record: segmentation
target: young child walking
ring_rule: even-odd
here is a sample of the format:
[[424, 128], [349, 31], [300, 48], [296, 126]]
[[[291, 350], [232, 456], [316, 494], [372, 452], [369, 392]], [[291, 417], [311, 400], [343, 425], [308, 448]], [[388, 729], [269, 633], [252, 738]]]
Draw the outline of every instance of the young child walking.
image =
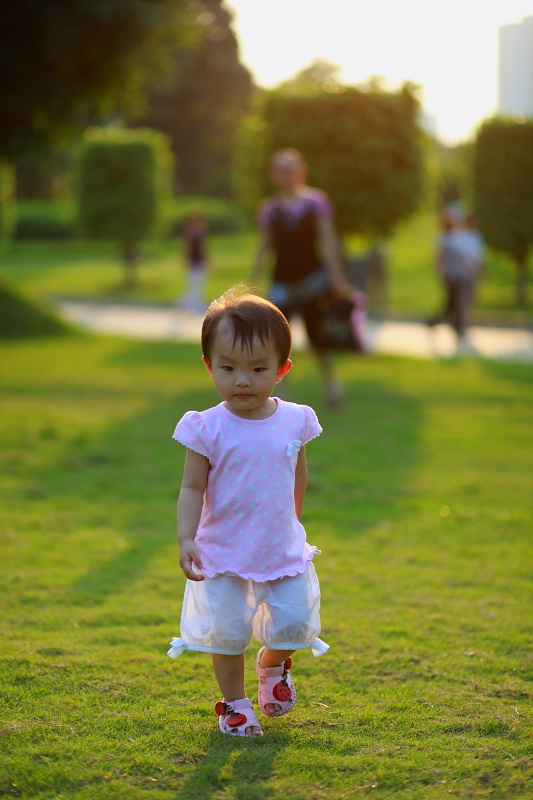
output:
[[207, 227], [202, 216], [195, 214], [184, 220], [183, 228], [184, 253], [187, 265], [187, 282], [185, 292], [177, 301], [178, 306], [198, 314], [203, 314], [206, 309], [204, 294], [207, 271], [207, 263], [205, 251], [205, 242], [207, 234]]
[[291, 673], [291, 654], [310, 646], [315, 657], [330, 649], [320, 638], [320, 590], [312, 559], [319, 550], [307, 543], [301, 518], [307, 482], [305, 444], [323, 432], [312, 408], [271, 397], [274, 388], [290, 370], [291, 333], [286, 318], [272, 303], [238, 286], [212, 302], [204, 317], [202, 331], [202, 359], [222, 402], [207, 411], [188, 411], [177, 425], [173, 437], [187, 448], [182, 484], [178, 502], [178, 532], [181, 567], [187, 579], [181, 619], [181, 637], [172, 640], [169, 655], [175, 658], [187, 649], [211, 653], [215, 675], [223, 698], [215, 707], [221, 732], [239, 736], [262, 736], [262, 729], [244, 688], [244, 655], [253, 634], [262, 646], [257, 655], [258, 703], [262, 713], [272, 718], [289, 712], [296, 703], [296, 692]]

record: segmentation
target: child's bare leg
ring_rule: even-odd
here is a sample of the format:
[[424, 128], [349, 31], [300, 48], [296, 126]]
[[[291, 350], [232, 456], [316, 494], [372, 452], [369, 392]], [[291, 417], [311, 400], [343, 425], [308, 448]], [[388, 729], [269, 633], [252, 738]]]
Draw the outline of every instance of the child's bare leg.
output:
[[327, 402], [332, 406], [337, 406], [341, 403], [342, 393], [340, 385], [337, 380], [334, 373], [332, 354], [329, 351], [314, 347], [314, 352], [320, 368], [326, 389], [326, 394]]
[[[232, 656], [212, 653], [212, 660], [216, 678], [223, 696], [226, 702], [230, 703], [235, 700], [245, 698], [246, 696], [244, 684], [244, 654]], [[261, 735], [260, 729], [255, 726], [246, 729], [247, 735]]]
[[[260, 662], [260, 666], [265, 669], [279, 666], [296, 651], [292, 650], [277, 650], [264, 647], [261, 653]], [[277, 703], [267, 703], [265, 707], [268, 713], [273, 714], [281, 708]]]
[[216, 677], [224, 699], [228, 702], [245, 697], [244, 676], [244, 654], [238, 655], [234, 655], [212, 654], [213, 665]]
[[269, 668], [281, 665], [281, 664], [295, 652], [294, 650], [277, 650], [264, 647], [261, 653], [260, 666], [264, 668]]

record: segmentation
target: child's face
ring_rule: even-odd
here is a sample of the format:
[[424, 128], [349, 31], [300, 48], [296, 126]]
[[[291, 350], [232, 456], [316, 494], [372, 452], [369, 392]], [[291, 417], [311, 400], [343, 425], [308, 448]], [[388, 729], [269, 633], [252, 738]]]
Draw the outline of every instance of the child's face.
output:
[[275, 384], [281, 380], [291, 367], [290, 359], [280, 367], [278, 352], [269, 344], [263, 344], [258, 338], [254, 338], [252, 349], [241, 349], [239, 342], [233, 347], [233, 330], [231, 322], [222, 320], [219, 325], [214, 338], [210, 362], [203, 358], [204, 363], [215, 384], [218, 393], [225, 403], [227, 408], [237, 415], [248, 419], [261, 419], [270, 416], [275, 410], [274, 402], [271, 396]]

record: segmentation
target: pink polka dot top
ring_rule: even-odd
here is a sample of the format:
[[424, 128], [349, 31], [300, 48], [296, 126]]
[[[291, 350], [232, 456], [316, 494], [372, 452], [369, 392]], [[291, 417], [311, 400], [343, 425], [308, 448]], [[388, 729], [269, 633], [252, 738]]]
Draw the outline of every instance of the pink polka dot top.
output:
[[275, 413], [266, 419], [250, 420], [235, 415], [221, 403], [203, 412], [189, 411], [181, 418], [172, 437], [186, 447], [207, 457], [210, 466], [200, 523], [195, 541], [201, 555], [204, 574], [210, 578], [225, 573], [262, 582], [305, 572], [311, 559], [320, 550], [307, 543], [305, 531], [296, 515], [294, 501], [295, 471], [300, 447], [319, 435], [322, 430], [315, 413], [310, 407], [276, 399], [277, 407]]

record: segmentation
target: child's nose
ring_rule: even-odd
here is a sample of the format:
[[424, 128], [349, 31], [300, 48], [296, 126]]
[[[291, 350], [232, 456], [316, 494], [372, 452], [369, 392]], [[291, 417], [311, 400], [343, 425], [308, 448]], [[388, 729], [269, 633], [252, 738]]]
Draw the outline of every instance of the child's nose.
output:
[[250, 381], [248, 375], [245, 373], [239, 373], [237, 377], [237, 384], [240, 385], [249, 385]]

